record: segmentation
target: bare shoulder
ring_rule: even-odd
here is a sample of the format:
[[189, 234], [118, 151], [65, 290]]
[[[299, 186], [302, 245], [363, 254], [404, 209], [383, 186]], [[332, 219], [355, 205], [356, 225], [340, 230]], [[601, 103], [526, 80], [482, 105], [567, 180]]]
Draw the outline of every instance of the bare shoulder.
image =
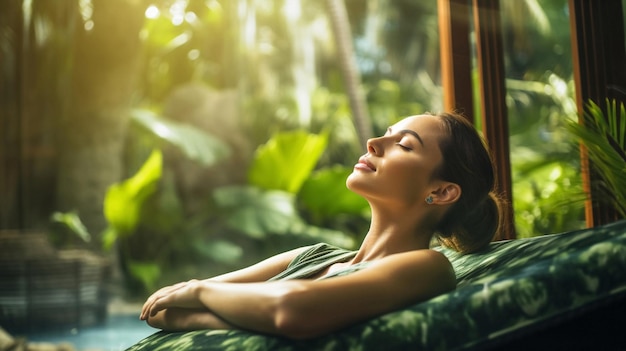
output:
[[374, 262], [383, 265], [398, 265], [420, 266], [424, 265], [430, 268], [452, 269], [452, 265], [445, 255], [437, 251], [429, 249], [424, 249], [420, 250], [413, 250], [390, 255]]
[[428, 249], [416, 250], [390, 255], [377, 261], [373, 262], [370, 268], [383, 274], [393, 281], [400, 282], [418, 282], [430, 286], [434, 289], [440, 291], [453, 290], [456, 286], [456, 276], [452, 265], [445, 255], [437, 251]]

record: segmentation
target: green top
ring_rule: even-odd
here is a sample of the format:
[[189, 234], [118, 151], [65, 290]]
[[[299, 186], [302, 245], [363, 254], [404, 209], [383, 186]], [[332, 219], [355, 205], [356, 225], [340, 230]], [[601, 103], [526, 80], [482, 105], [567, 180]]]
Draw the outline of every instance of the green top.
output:
[[[288, 266], [286, 270], [273, 277], [268, 281], [301, 279], [305, 279], [314, 275], [334, 264], [348, 261], [356, 255], [356, 251], [352, 251], [340, 248], [325, 243], [322, 243], [311, 246], [293, 259]], [[360, 262], [349, 266], [324, 276], [318, 279], [326, 279], [332, 277], [343, 276], [360, 270], [368, 266], [370, 262]]]

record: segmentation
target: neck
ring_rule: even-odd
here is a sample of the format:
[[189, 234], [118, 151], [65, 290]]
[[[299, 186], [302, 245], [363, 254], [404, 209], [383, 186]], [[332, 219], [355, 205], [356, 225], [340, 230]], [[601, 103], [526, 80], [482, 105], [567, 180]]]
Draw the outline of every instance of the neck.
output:
[[429, 248], [433, 232], [424, 222], [424, 215], [414, 215], [421, 210], [413, 208], [405, 210], [393, 209], [382, 210], [372, 205], [372, 217], [369, 230], [362, 243], [357, 254], [352, 262], [355, 263], [366, 261], [370, 261], [394, 254], [409, 251]]

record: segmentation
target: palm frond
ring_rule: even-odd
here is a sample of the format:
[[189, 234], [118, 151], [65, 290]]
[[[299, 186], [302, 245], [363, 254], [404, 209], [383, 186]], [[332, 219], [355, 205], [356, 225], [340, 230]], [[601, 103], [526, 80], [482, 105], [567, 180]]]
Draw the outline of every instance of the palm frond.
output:
[[609, 203], [615, 207], [622, 217], [626, 217], [626, 112], [623, 102], [618, 105], [616, 101], [607, 99], [606, 104], [606, 112], [592, 101], [587, 104], [580, 123], [572, 122], [567, 126], [573, 135], [579, 139], [581, 143], [586, 149], [592, 167], [599, 177], [601, 181], [591, 184], [605, 196]]

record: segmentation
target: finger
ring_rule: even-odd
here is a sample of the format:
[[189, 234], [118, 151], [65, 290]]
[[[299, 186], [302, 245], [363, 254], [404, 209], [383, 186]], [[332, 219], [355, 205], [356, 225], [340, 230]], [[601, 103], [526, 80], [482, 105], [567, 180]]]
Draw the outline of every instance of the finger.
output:
[[142, 307], [142, 310], [140, 314], [140, 319], [145, 320], [147, 319], [150, 308], [156, 300], [160, 298], [168, 295], [186, 286], [190, 282], [181, 282], [174, 285], [164, 287], [158, 290], [149, 297], [146, 301]]
[[154, 302], [155, 300], [161, 296], [163, 296], [167, 290], [165, 289], [161, 289], [151, 295], [145, 302], [142, 307], [141, 313], [140, 315], [140, 319], [145, 320], [150, 307]]
[[[163, 306], [163, 304], [158, 302], [160, 301], [165, 301], [169, 300], [171, 295], [165, 295], [151, 300], [150, 304], [147, 305], [145, 311], [143, 315], [143, 319], [147, 320], [150, 317], [157, 313], [152, 312], [155, 306], [158, 303], [158, 306]], [[165, 307], [161, 307], [162, 310]]]
[[160, 289], [151, 295], [146, 301], [143, 305], [142, 308], [140, 315], [140, 319], [145, 320], [147, 316], [149, 309], [149, 307], [153, 304], [155, 300], [170, 293], [170, 292], [175, 290], [175, 286], [169, 286]]
[[194, 302], [190, 295], [190, 289], [193, 289], [193, 285], [196, 284], [197, 280], [194, 280], [180, 286], [176, 289], [172, 289], [169, 293], [155, 299], [152, 304], [148, 308], [150, 317], [154, 316], [160, 311], [170, 307], [175, 307], [188, 308], [193, 306]]
[[167, 305], [168, 299], [169, 301], [169, 296], [167, 296], [156, 300], [149, 310], [149, 316], [151, 317], [155, 316], [158, 312], [165, 309]]

